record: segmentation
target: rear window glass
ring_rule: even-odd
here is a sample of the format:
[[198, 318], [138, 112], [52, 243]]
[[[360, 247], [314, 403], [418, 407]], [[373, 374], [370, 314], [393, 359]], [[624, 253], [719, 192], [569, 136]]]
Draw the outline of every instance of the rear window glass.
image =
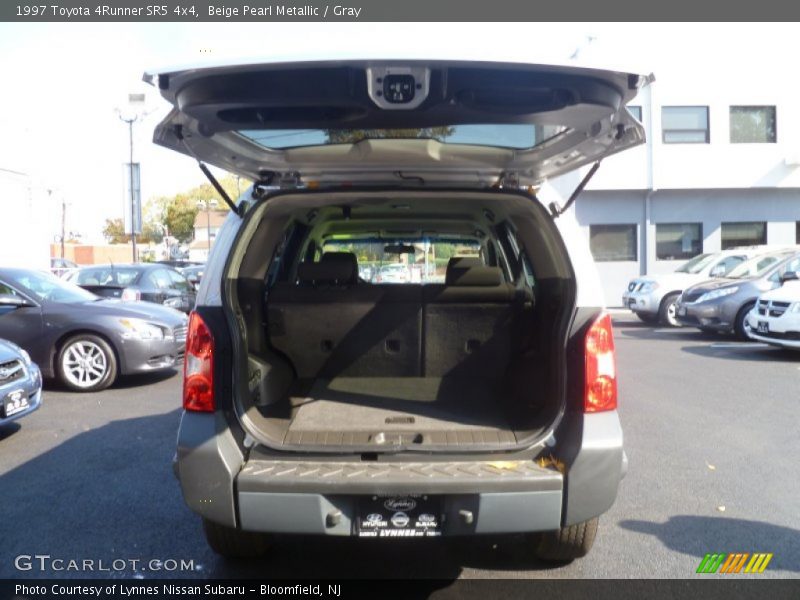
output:
[[431, 139], [450, 144], [480, 145], [505, 148], [524, 149], [536, 146], [566, 131], [566, 127], [554, 125], [511, 124], [468, 124], [415, 129], [338, 129], [242, 130], [237, 133], [265, 148], [280, 149], [353, 143], [368, 139]]
[[363, 239], [335, 239], [324, 242], [321, 252], [349, 252], [355, 254], [358, 264], [359, 278], [362, 282], [388, 284], [419, 284], [444, 283], [448, 261], [453, 257], [480, 257], [480, 243], [474, 240], [449, 240], [437, 239], [407, 240]]
[[137, 279], [138, 271], [134, 269], [106, 268], [81, 270], [74, 280], [78, 285], [96, 285], [125, 286], [130, 285]]

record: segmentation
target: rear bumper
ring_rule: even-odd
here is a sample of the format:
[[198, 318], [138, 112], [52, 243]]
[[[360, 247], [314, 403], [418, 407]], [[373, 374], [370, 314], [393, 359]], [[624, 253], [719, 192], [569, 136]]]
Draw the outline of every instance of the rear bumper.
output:
[[551, 467], [543, 467], [532, 460], [483, 460], [421, 461], [415, 457], [406, 461], [343, 461], [341, 457], [293, 460], [290, 454], [273, 455], [255, 448], [247, 461], [221, 414], [184, 413], [180, 426], [175, 467], [187, 506], [203, 517], [225, 525], [252, 531], [350, 536], [359, 497], [374, 495], [434, 495], [442, 497], [445, 535], [460, 535], [553, 530], [603, 514], [613, 503], [627, 464], [622, 447], [622, 435], [617, 412], [582, 415], [581, 434], [575, 441], [578, 450], [568, 467], [566, 476]]

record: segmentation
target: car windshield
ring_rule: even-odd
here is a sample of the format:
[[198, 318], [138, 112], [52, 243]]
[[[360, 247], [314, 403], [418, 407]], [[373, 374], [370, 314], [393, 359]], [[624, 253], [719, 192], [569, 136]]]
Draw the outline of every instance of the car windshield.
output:
[[80, 285], [92, 285], [127, 286], [132, 284], [138, 277], [139, 272], [136, 268], [113, 267], [97, 268], [83, 269], [78, 273], [77, 277], [71, 280]]
[[698, 273], [704, 269], [713, 259], [714, 255], [710, 254], [701, 254], [696, 256], [688, 261], [676, 270], [676, 272], [694, 274]]
[[513, 124], [464, 124], [416, 129], [339, 129], [241, 130], [239, 134], [265, 148], [276, 149], [285, 149], [301, 147], [354, 143], [367, 139], [432, 139], [443, 143], [477, 145], [521, 149], [534, 147], [566, 131], [565, 127], [553, 125]]
[[756, 277], [761, 275], [773, 266], [787, 257], [785, 252], [780, 254], [773, 254], [754, 257], [742, 263], [731, 270], [726, 277], [734, 279], [746, 279]]
[[358, 264], [358, 275], [362, 281], [370, 283], [406, 283], [413, 284], [444, 283], [449, 258], [467, 256], [478, 257], [480, 252], [480, 244], [477, 240], [436, 238], [392, 240], [376, 238], [360, 239], [352, 238], [326, 240], [322, 248], [322, 252], [348, 252], [355, 254]]
[[69, 282], [63, 281], [48, 273], [42, 273], [34, 271], [27, 271], [13, 277], [16, 282], [39, 300], [43, 300], [60, 303], [84, 302], [98, 300], [97, 296]]

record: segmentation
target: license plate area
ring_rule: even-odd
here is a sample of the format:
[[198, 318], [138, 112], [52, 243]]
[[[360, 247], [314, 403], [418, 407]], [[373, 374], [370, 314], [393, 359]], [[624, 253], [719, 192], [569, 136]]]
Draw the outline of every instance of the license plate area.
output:
[[768, 334], [769, 332], [769, 323], [764, 321], [758, 321], [757, 326], [757, 332], [759, 333]]
[[25, 395], [24, 390], [15, 390], [7, 395], [3, 400], [1, 417], [9, 417], [23, 411], [29, 407], [28, 397]]
[[374, 495], [359, 498], [356, 504], [357, 510], [353, 534], [359, 537], [382, 538], [436, 537], [442, 536], [442, 497], [422, 495], [388, 496]]

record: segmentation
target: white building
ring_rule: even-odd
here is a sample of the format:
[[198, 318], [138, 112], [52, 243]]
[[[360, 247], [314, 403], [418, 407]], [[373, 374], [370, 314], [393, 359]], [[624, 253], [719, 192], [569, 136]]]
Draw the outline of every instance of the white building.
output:
[[[647, 144], [606, 159], [568, 214], [577, 220], [589, 241], [603, 281], [608, 306], [620, 306], [622, 293], [630, 279], [641, 274], [669, 272], [694, 255], [740, 245], [759, 244], [790, 245], [800, 243], [800, 87], [782, 69], [780, 60], [755, 60], [733, 64], [720, 56], [715, 67], [707, 56], [693, 69], [681, 63], [665, 63], [667, 69], [656, 73], [656, 82], [641, 91], [630, 107], [646, 128]], [[557, 194], [562, 204], [588, 169], [581, 172], [565, 176], [545, 187], [539, 195], [545, 200]]]
[[0, 164], [0, 197], [5, 208], [5, 217], [0, 220], [0, 267], [21, 267], [48, 270], [50, 266], [50, 244], [53, 240], [50, 234], [52, 227], [52, 214], [55, 203], [52, 199], [52, 194], [27, 174], [13, 169], [4, 168]]

